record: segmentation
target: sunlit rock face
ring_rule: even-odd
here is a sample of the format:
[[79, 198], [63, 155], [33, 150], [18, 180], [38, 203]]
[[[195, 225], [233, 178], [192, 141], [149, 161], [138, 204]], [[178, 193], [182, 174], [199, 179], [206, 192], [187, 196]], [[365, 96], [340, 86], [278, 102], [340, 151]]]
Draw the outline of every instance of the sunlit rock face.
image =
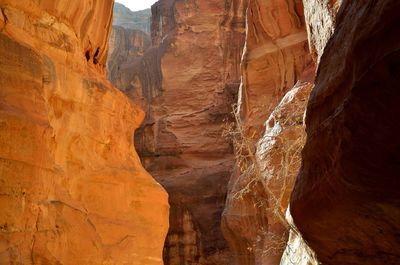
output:
[[286, 92], [292, 88], [306, 69], [312, 62], [309, 53], [302, 1], [298, 0], [275, 1], [265, 1], [251, 0], [247, 12], [247, 26], [246, 45], [242, 63], [242, 84], [238, 102], [242, 120], [246, 127], [248, 135], [252, 136], [254, 144], [260, 138], [264, 131], [264, 123]]
[[[279, 264], [288, 240], [289, 231], [286, 223], [284, 214], [280, 216], [275, 213], [287, 208], [289, 199], [301, 162], [301, 152], [305, 139], [305, 129], [303, 119], [308, 97], [313, 86], [312, 82], [313, 68], [311, 68], [308, 76], [299, 81], [283, 98], [281, 102], [277, 105], [266, 122], [266, 131], [257, 144], [251, 171], [235, 176], [235, 182], [231, 183], [223, 218], [223, 230], [226, 237], [234, 254], [234, 264]], [[288, 254], [292, 257], [293, 253], [291, 250]]]
[[221, 213], [225, 202], [226, 188], [233, 166], [232, 147], [222, 136], [222, 127], [232, 110], [231, 106], [236, 100], [236, 96], [240, 81], [240, 62], [245, 33], [245, 12], [247, 1], [239, 0], [224, 1], [216, 0], [194, 1], [183, 1], [167, 0], [157, 2], [152, 8], [152, 29], [151, 33], [152, 45], [136, 63], [128, 65], [119, 72], [123, 80], [121, 89], [135, 102], [140, 102], [146, 112], [145, 122], [136, 134], [135, 142], [140, 156], [145, 167], [168, 191], [171, 205], [170, 230], [166, 242], [164, 253], [165, 264], [228, 264], [229, 256], [228, 248], [220, 228]]
[[[398, 27], [400, 2], [394, 0], [378, 1], [355, 1], [343, 0], [337, 12], [336, 21], [330, 40], [325, 43], [322, 53], [316, 48], [320, 60], [314, 89], [309, 102], [306, 119], [307, 129], [307, 141], [302, 156], [303, 164], [291, 198], [291, 213], [296, 225], [322, 264], [366, 264], [370, 265], [387, 264], [398, 264], [400, 255], [399, 240], [400, 218], [399, 183], [400, 162], [399, 158], [400, 142], [397, 136], [400, 92], [399, 88], [400, 80], [400, 28]], [[320, 16], [327, 11], [315, 6], [313, 10], [315, 16]], [[316, 25], [312, 23], [308, 26], [315, 32]], [[322, 43], [319, 39], [314, 39], [314, 43]]]
[[65, 265], [88, 264], [162, 264], [162, 248], [168, 225], [168, 211], [167, 194], [142, 167], [134, 149], [133, 133], [144, 117], [144, 113], [109, 83], [105, 79], [105, 67], [113, 1], [52, 1], [6, 1], [0, 1], [0, 209], [0, 264], [61, 264]]
[[[275, 214], [275, 206], [286, 208], [295, 177], [300, 165], [300, 153], [304, 139], [303, 117], [309, 94], [311, 90], [314, 73], [313, 63], [308, 48], [307, 35], [304, 20], [302, 1], [255, 1], [250, 1], [247, 13], [247, 31], [245, 51], [242, 62], [242, 84], [239, 91], [238, 112], [241, 122], [240, 126], [248, 149], [244, 151], [244, 156], [251, 154], [252, 159], [247, 159], [247, 169], [243, 171], [242, 157], [236, 157], [236, 170], [229, 181], [228, 195], [222, 221], [223, 232], [233, 253], [232, 264], [279, 264], [288, 236], [288, 229]], [[270, 195], [279, 198], [278, 202]]]

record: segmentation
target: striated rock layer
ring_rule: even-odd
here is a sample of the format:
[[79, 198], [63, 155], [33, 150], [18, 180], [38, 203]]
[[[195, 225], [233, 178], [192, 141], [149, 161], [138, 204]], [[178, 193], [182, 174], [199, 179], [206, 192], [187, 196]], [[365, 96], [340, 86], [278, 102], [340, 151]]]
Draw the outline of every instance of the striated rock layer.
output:
[[242, 85], [239, 97], [239, 110], [247, 133], [252, 139], [255, 144], [264, 131], [264, 123], [272, 111], [278, 104], [287, 91], [293, 87], [303, 73], [312, 63], [308, 48], [307, 36], [305, 28], [302, 0], [290, 0], [282, 1], [278, 0], [270, 1], [250, 0], [247, 12], [247, 24], [246, 45], [242, 63]]
[[11, 1], [1, 0], [0, 5], [0, 206], [0, 264], [61, 264], [65, 265], [86, 264], [162, 264], [161, 256], [163, 243], [168, 227], [168, 206], [166, 193], [142, 167], [135, 151], [132, 139], [134, 129], [138, 127], [144, 116], [143, 112], [104, 79], [104, 68], [107, 55], [107, 41], [111, 22], [113, 1], [67, 1]]
[[[233, 253], [233, 264], [243, 265], [252, 264], [279, 264], [288, 236], [283, 214], [279, 217], [274, 213], [278, 210], [284, 213], [295, 177], [300, 165], [300, 153], [304, 138], [303, 116], [308, 97], [312, 86], [311, 81], [314, 73], [312, 60], [309, 53], [302, 5], [301, 1], [263, 1], [251, 0], [247, 12], [247, 39], [242, 64], [242, 84], [239, 93], [237, 130], [241, 131], [241, 139], [235, 139], [246, 150], [237, 149], [236, 162], [236, 170], [229, 183], [227, 199], [222, 222], [224, 234]], [[266, 129], [264, 136], [264, 122]], [[290, 90], [283, 99], [284, 94]]]
[[164, 0], [152, 6], [152, 45], [137, 63], [133, 63], [120, 71], [116, 81], [124, 79], [120, 88], [134, 101], [141, 101], [146, 112], [146, 118], [144, 124], [136, 134], [136, 145], [144, 166], [168, 191], [171, 205], [170, 230], [166, 242], [164, 254], [165, 264], [228, 264], [229, 253], [220, 228], [220, 220], [225, 201], [227, 183], [233, 167], [232, 149], [229, 143], [221, 137], [223, 124], [230, 115], [240, 81], [239, 65], [244, 41], [246, 1], [241, 0], [219, 1], [221, 0], [189, 1]]
[[[343, 0], [336, 16], [336, 26], [330, 39], [319, 56], [320, 60], [314, 89], [309, 102], [306, 121], [308, 138], [302, 156], [303, 164], [291, 198], [291, 212], [295, 223], [312, 249], [323, 264], [366, 264], [370, 265], [387, 264], [398, 264], [400, 259], [400, 242], [399, 238], [400, 222], [399, 176], [400, 168], [400, 161], [399, 157], [400, 143], [397, 133], [400, 128], [398, 120], [400, 92], [400, 28], [398, 27], [400, 3], [394, 0], [375, 1], [369, 0], [357, 1]], [[312, 11], [317, 17], [328, 11], [315, 5]], [[323, 43], [318, 36], [326, 36], [314, 34], [313, 43]], [[317, 26], [311, 21], [308, 26], [315, 32]]]

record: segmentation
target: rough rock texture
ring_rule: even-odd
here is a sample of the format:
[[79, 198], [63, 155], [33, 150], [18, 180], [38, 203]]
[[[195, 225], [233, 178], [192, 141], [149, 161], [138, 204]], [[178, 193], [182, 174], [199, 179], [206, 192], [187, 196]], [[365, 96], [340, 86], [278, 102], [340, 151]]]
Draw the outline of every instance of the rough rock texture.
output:
[[168, 214], [167, 195], [162, 189], [141, 166], [132, 141], [133, 132], [145, 115], [104, 79], [104, 67], [107, 54], [107, 41], [111, 21], [113, 1], [83, 1], [77, 0], [63, 1], [43, 0], [8, 1], [2, 0], [0, 4], [0, 206], [0, 264], [61, 264], [65, 265], [88, 264], [162, 264], [161, 256], [163, 243], [168, 227]]
[[[287, 208], [290, 194], [301, 163], [300, 155], [305, 139], [305, 134], [303, 118], [309, 94], [313, 85], [310, 79], [297, 82], [295, 87], [288, 92], [271, 114], [265, 125], [266, 129], [264, 134], [258, 143], [251, 170], [239, 175], [231, 184], [230, 191], [226, 204], [223, 222], [224, 233], [234, 253], [234, 264], [279, 264], [283, 252], [288, 238], [288, 228], [284, 220], [285, 215], [277, 216], [275, 211]], [[313, 76], [312, 68], [309, 77]]]
[[[109, 56], [107, 62], [107, 79], [111, 81], [113, 85], [119, 88], [125, 93], [128, 94], [128, 89], [132, 80], [133, 71], [131, 71], [132, 66], [138, 69], [142, 66], [135, 66], [140, 63], [145, 52], [151, 45], [150, 35], [140, 30], [128, 29], [118, 26], [113, 26], [109, 42]], [[132, 96], [132, 98], [138, 98], [138, 96]]]
[[114, 6], [113, 22], [113, 26], [120, 26], [124, 28], [129, 29], [139, 30], [150, 34], [151, 16], [151, 8], [147, 9], [138, 11], [131, 11], [130, 9], [119, 3], [115, 3]]
[[133, 101], [142, 101], [146, 114], [145, 123], [138, 132], [135, 139], [138, 151], [145, 166], [167, 190], [170, 196], [171, 211], [170, 218], [170, 229], [164, 252], [165, 264], [227, 264], [229, 256], [226, 243], [220, 229], [221, 214], [225, 200], [227, 183], [233, 167], [233, 159], [231, 145], [221, 137], [224, 120], [230, 113], [240, 81], [239, 65], [244, 41], [246, 2], [241, 0], [222, 1], [218, 0], [184, 1], [167, 0], [156, 3], [152, 8], [152, 47], [146, 51], [141, 61], [131, 65], [122, 71], [121, 76], [130, 76], [121, 88]]
[[[399, 180], [400, 164], [399, 154], [400, 148], [399, 131], [400, 93], [400, 30], [398, 23], [400, 16], [400, 2], [395, 0], [376, 1], [368, 0], [359, 1], [343, 0], [336, 19], [336, 28], [321, 57], [314, 89], [308, 106], [306, 122], [308, 139], [303, 154], [303, 164], [291, 198], [291, 211], [294, 221], [308, 243], [323, 264], [366, 264], [370, 265], [387, 264], [398, 264], [400, 259], [400, 203], [399, 196], [400, 184]], [[316, 8], [315, 12], [325, 12]]]
[[[309, 53], [301, 1], [258, 1], [254, 0], [249, 2], [247, 14], [247, 35], [246, 48], [242, 63], [242, 85], [239, 94], [238, 112], [241, 118], [239, 127], [243, 130], [247, 145], [255, 157], [247, 166], [248, 170], [241, 170], [238, 162], [236, 171], [231, 177], [227, 201], [222, 220], [224, 234], [233, 252], [234, 264], [278, 264], [287, 238], [286, 228], [279, 224], [283, 220], [276, 220], [271, 200], [266, 189], [282, 196], [280, 202], [274, 204], [286, 208], [293, 180], [300, 165], [298, 153], [302, 142], [297, 142], [304, 129], [301, 125], [307, 97], [311, 87], [310, 83], [300, 82], [285, 98], [281, 105], [277, 105], [287, 91], [291, 89], [304, 73], [308, 71], [308, 79], [312, 79], [313, 73], [312, 59]], [[287, 156], [294, 156], [297, 160], [291, 164], [283, 166]], [[264, 123], [271, 114], [271, 116], [265, 125], [267, 130], [263, 138]], [[253, 150], [259, 141], [257, 155]], [[297, 147], [288, 151], [289, 146]]]
[[312, 63], [309, 53], [304, 20], [303, 8], [301, 0], [288, 0], [284, 1], [278, 0], [269, 1], [251, 0], [247, 12], [247, 28], [246, 45], [242, 63], [242, 85], [239, 97], [239, 105], [241, 116], [249, 136], [253, 137], [254, 144], [260, 138], [264, 130], [264, 123], [274, 108], [282, 98], [285, 93], [292, 88], [306, 68]]
[[154, 42], [159, 44], [165, 51], [161, 59], [162, 85], [155, 94], [150, 86], [143, 90], [150, 103], [146, 123], [138, 137], [144, 145], [138, 148], [145, 166], [169, 192], [171, 205], [170, 228], [166, 243], [165, 256], [165, 264], [227, 264], [228, 257], [227, 246], [220, 229], [220, 220], [226, 194], [226, 188], [233, 163], [231, 146], [221, 137], [224, 120], [231, 112], [231, 105], [234, 101], [239, 82], [239, 65], [244, 39], [244, 2], [232, 1], [225, 6], [223, 1], [209, 0], [207, 1], [193, 1], [159, 2], [153, 11], [153, 22], [161, 26], [152, 33]]
[[311, 52], [314, 58], [319, 62], [321, 56], [327, 43], [335, 29], [336, 14], [343, 0], [303, 0], [307, 29], [309, 43]]

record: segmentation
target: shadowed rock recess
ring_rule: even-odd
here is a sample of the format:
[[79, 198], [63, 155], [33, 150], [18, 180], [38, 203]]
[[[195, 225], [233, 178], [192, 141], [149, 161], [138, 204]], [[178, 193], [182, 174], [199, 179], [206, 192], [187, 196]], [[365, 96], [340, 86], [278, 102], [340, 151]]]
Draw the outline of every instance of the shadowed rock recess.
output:
[[[291, 200], [291, 211], [295, 222], [309, 245], [323, 264], [400, 264], [400, 156], [400, 142], [397, 134], [400, 124], [398, 116], [400, 112], [400, 30], [398, 22], [400, 18], [400, 2], [395, 0], [377, 1], [349, 1], [343, 0], [336, 16], [336, 28], [321, 55], [314, 89], [308, 106], [306, 122], [308, 139], [302, 155], [303, 163]], [[314, 8], [312, 12], [321, 13], [326, 11]], [[314, 29], [315, 23], [309, 26]]]

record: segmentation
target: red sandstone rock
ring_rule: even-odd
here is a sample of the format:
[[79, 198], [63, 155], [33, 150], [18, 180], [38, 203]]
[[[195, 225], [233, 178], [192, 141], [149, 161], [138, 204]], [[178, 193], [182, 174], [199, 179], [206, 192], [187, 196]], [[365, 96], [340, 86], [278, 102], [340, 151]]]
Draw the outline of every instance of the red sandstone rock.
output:
[[[270, 189], [275, 193], [282, 193], [281, 208], [286, 208], [293, 180], [297, 172], [299, 165], [298, 152], [284, 150], [288, 146], [292, 145], [301, 149], [301, 143], [292, 144], [302, 135], [303, 126], [295, 129], [297, 125], [291, 122], [285, 125], [282, 131], [274, 130], [274, 126], [284, 122], [284, 117], [289, 117], [292, 113], [294, 119], [301, 122], [304, 112], [306, 101], [311, 88], [309, 83], [300, 89], [301, 93], [297, 94], [298, 86], [285, 97], [296, 94], [294, 102], [282, 102], [283, 106], [278, 104], [287, 91], [292, 88], [306, 69], [312, 67], [312, 60], [309, 54], [301, 1], [250, 1], [247, 13], [247, 38], [245, 52], [242, 63], [242, 85], [240, 90], [238, 107], [245, 136], [252, 153], [258, 141], [260, 141], [256, 157], [260, 173], [244, 174], [238, 170], [232, 175], [229, 186], [228, 197], [223, 216], [223, 230], [234, 256], [234, 264], [242, 265], [253, 264], [278, 264], [287, 238], [287, 230], [277, 221], [272, 208], [268, 206], [272, 201], [265, 189]], [[290, 165], [281, 165], [284, 161], [284, 153], [297, 158], [297, 162]], [[266, 138], [262, 138], [265, 122], [269, 115], [271, 124], [266, 123], [267, 129]], [[312, 69], [308, 76], [313, 75]], [[283, 187], [283, 182], [288, 187]], [[301, 104], [297, 104], [300, 98]], [[274, 134], [272, 138], [268, 134]], [[287, 169], [286, 173], [282, 174]]]
[[166, 193], [142, 167], [135, 151], [132, 139], [134, 130], [145, 116], [139, 108], [131, 104], [125, 96], [104, 80], [104, 67], [107, 54], [107, 41], [112, 13], [112, 1], [29, 1], [2, 1], [0, 4], [0, 195], [0, 264], [61, 264], [65, 265], [104, 264], [162, 264], [161, 256], [163, 243], [168, 227], [168, 206]]
[[[235, 178], [235, 182], [230, 183], [230, 189], [223, 217], [223, 230], [232, 250], [235, 255], [234, 264], [279, 264], [280, 260], [288, 239], [288, 228], [285, 220], [284, 211], [288, 206], [289, 197], [301, 162], [300, 154], [305, 140], [305, 134], [303, 122], [304, 113], [310, 91], [313, 86], [311, 81], [298, 81], [295, 87], [287, 93], [266, 122], [266, 131], [257, 145], [257, 151], [254, 155], [255, 162], [251, 165], [251, 170], [247, 171]], [[314, 76], [312, 68], [309, 76]], [[276, 215], [277, 210], [281, 212], [280, 216]]]
[[[132, 84], [137, 80], [132, 80], [132, 75], [134, 74], [130, 69], [134, 66], [139, 69], [142, 65], [136, 67], [136, 65], [140, 64], [143, 56], [148, 48], [150, 48], [151, 44], [150, 35], [140, 30], [129, 29], [118, 26], [113, 26], [109, 42], [110, 47], [109, 52], [109, 57], [107, 63], [107, 79], [115, 86], [119, 88], [126, 94], [138, 90], [130, 89], [136, 85]], [[131, 95], [131, 98], [140, 99], [140, 95]], [[139, 99], [136, 103], [140, 104]]]
[[[320, 59], [315, 85], [308, 107], [306, 120], [308, 137], [302, 157], [303, 163], [291, 200], [291, 210], [295, 223], [321, 262], [328, 265], [339, 264], [349, 265], [366, 264], [370, 265], [391, 264], [399, 264], [399, 236], [400, 224], [399, 181], [400, 163], [399, 156], [400, 144], [398, 134], [399, 127], [400, 71], [400, 29], [398, 25], [400, 2], [395, 0], [375, 1], [366, 0], [360, 1], [343, 0], [336, 18], [336, 28], [327, 30], [334, 32], [325, 46], [324, 41], [314, 40], [314, 43], [320, 43], [322, 48], [316, 48]], [[318, 17], [327, 12], [316, 5], [312, 12]], [[308, 26], [315, 32], [319, 30], [314, 22]]]
[[254, 144], [260, 138], [264, 130], [264, 123], [272, 111], [282, 98], [285, 93], [293, 87], [303, 72], [311, 64], [311, 58], [309, 54], [304, 19], [302, 4], [300, 0], [275, 1], [263, 1], [253, 0], [249, 2], [249, 7], [247, 13], [247, 28], [246, 45], [242, 63], [242, 86], [239, 92], [239, 106], [243, 122], [244, 122], [249, 135], [254, 135]]
[[121, 76], [127, 77], [120, 88], [134, 101], [141, 101], [146, 112], [145, 122], [136, 135], [136, 146], [146, 168], [167, 190], [170, 196], [171, 211], [170, 220], [171, 225], [164, 254], [166, 264], [228, 264], [229, 254], [227, 246], [220, 229], [221, 214], [225, 201], [227, 183], [233, 167], [233, 159], [231, 145], [222, 136], [222, 125], [230, 115], [240, 81], [239, 67], [245, 32], [244, 15], [247, 1], [223, 1], [217, 0], [195, 1], [181, 1], [167, 0], [156, 3], [152, 8], [152, 47], [146, 51], [140, 62], [128, 66], [120, 72]]

